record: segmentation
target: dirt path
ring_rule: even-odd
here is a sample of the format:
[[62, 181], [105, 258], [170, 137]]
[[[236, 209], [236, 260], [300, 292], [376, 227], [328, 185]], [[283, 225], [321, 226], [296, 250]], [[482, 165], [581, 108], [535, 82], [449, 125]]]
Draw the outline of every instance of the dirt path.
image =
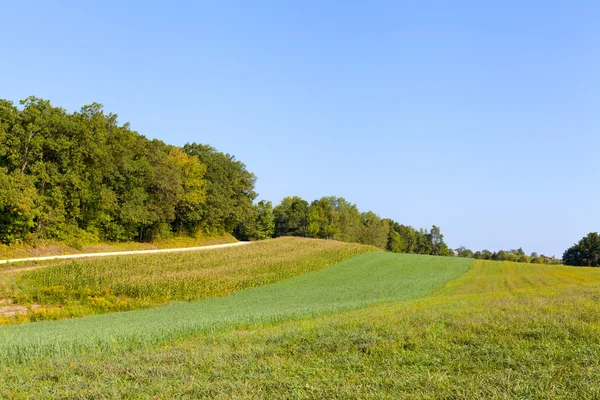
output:
[[[230, 243], [197, 247], [150, 250], [128, 251], [95, 253], [76, 254], [49, 256], [14, 259], [4, 260], [0, 260], [0, 264], [4, 264], [28, 261], [41, 261], [63, 259], [71, 259], [97, 257], [119, 256], [128, 255], [138, 255], [149, 254], [166, 253], [179, 252], [196, 251], [248, 245], [251, 242], [238, 242], [234, 243]], [[36, 269], [44, 268], [44, 266], [35, 266], [18, 269], [11, 269], [0, 271], [0, 274], [12, 273]]]

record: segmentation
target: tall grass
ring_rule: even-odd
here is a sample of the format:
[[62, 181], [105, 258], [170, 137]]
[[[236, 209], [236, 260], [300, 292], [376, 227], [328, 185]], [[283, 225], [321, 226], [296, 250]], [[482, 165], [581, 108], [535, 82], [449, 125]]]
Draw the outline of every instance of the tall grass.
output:
[[0, 298], [9, 298], [16, 304], [26, 305], [39, 304], [46, 308], [15, 318], [4, 318], [5, 322], [18, 322], [30, 320], [56, 319], [143, 308], [175, 301], [189, 301], [224, 296], [243, 289], [260, 286], [327, 267], [359, 254], [377, 250], [373, 247], [332, 241], [292, 238], [280, 238], [256, 243], [241, 247], [216, 249], [200, 252], [137, 256], [125, 256], [112, 258], [64, 262], [45, 268], [19, 274], [0, 276]]
[[225, 330], [212, 335], [199, 335], [174, 343], [126, 352], [89, 353], [85, 355], [46, 359], [20, 365], [0, 363], [0, 396], [18, 398], [36, 397], [123, 398], [263, 398], [299, 399], [322, 398], [353, 399], [497, 399], [595, 399], [600, 391], [600, 300], [600, 269], [545, 266], [477, 261], [468, 272], [425, 298], [388, 303], [354, 311], [250, 329]]
[[34, 358], [58, 356], [90, 349], [108, 351], [117, 348], [127, 348], [151, 344], [200, 332], [205, 332], [240, 326], [249, 326], [354, 309], [386, 301], [417, 298], [428, 294], [465, 272], [472, 260], [374, 252], [355, 257], [331, 267], [272, 284], [239, 292], [227, 297], [209, 299], [193, 303], [179, 303], [149, 310], [109, 314], [63, 321], [28, 324], [0, 329], [0, 360], [7, 362], [28, 360]]

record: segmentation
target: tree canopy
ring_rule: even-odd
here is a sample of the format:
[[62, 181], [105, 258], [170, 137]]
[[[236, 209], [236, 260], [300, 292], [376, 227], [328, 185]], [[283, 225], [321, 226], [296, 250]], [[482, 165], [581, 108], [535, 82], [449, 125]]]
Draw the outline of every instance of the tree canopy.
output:
[[[454, 251], [448, 248], [440, 228], [434, 224], [430, 229], [417, 229], [380, 216], [372, 211], [360, 211], [357, 206], [342, 197], [326, 196], [309, 202], [297, 196], [287, 197], [274, 207], [270, 201], [262, 200], [256, 204], [255, 177], [243, 163], [207, 144], [189, 143], [180, 148], [155, 139], [149, 139], [131, 129], [128, 123], [119, 124], [117, 114], [105, 113], [101, 104], [93, 103], [71, 113], [42, 99], [30, 97], [16, 105], [7, 100], [0, 100], [0, 243], [9, 244], [22, 241], [50, 238], [66, 241], [76, 238], [112, 241], [147, 241], [174, 233], [233, 233], [240, 239], [256, 240], [282, 236], [299, 236], [369, 244], [392, 252], [464, 257], [525, 262], [551, 263], [557, 260], [534, 253], [527, 257], [522, 249], [493, 252], [486, 250], [474, 252], [463, 247]], [[598, 266], [600, 262], [600, 240], [597, 233], [591, 233], [564, 253], [565, 264]]]
[[563, 263], [567, 265], [578, 266], [585, 266], [596, 267], [600, 266], [600, 235], [596, 232], [591, 232], [577, 243], [565, 251], [563, 255]]
[[119, 125], [116, 114], [104, 112], [101, 104], [95, 103], [82, 107], [79, 112], [69, 113], [45, 100], [32, 97], [20, 102], [21, 108], [6, 100], [0, 100], [0, 243], [12, 243], [30, 238], [54, 238], [62, 240], [78, 237], [106, 240], [148, 240], [172, 232], [194, 232], [199, 230], [229, 232], [243, 220], [252, 208], [255, 177], [232, 156], [218, 152], [212, 147], [193, 143], [180, 148], [147, 138], [130, 129], [129, 124]]

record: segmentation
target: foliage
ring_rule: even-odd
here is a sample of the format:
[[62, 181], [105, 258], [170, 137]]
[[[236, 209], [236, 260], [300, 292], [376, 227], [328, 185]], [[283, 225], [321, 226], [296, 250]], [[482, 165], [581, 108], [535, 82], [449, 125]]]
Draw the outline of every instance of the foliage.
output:
[[294, 236], [307, 237], [308, 233], [308, 221], [309, 205], [307, 201], [297, 196], [284, 198], [279, 205], [274, 208], [275, 237], [286, 236]]
[[474, 258], [474, 254], [472, 250], [465, 248], [467, 247], [462, 246], [455, 250], [457, 250], [457, 254], [459, 257], [470, 258]]
[[184, 145], [183, 150], [190, 156], [194, 157], [207, 166], [205, 177], [206, 183], [206, 202], [196, 210], [198, 214], [195, 220], [201, 221], [200, 225], [207, 232], [214, 231], [231, 232], [246, 219], [253, 206], [253, 201], [257, 195], [254, 190], [256, 178], [252, 173], [248, 172], [244, 164], [231, 155], [222, 153], [210, 146], [194, 143]]
[[600, 235], [596, 232], [592, 232], [581, 239], [578, 243], [566, 250], [563, 256], [563, 261], [566, 265], [579, 266], [587, 266], [596, 267], [600, 266]]
[[254, 205], [247, 219], [239, 225], [236, 231], [236, 236], [241, 239], [246, 240], [263, 240], [273, 237], [275, 230], [275, 225], [272, 204], [270, 201], [261, 200], [258, 204]]
[[30, 97], [21, 102], [21, 109], [6, 100], [0, 100], [0, 243], [13, 243], [25, 240], [52, 239], [67, 241], [77, 238], [118, 241], [132, 240], [145, 241], [168, 236], [175, 232], [231, 232], [252, 208], [254, 176], [232, 157], [207, 146], [192, 144], [181, 149], [156, 140], [150, 140], [131, 130], [128, 124], [119, 125], [115, 114], [106, 114], [99, 103], [83, 106], [79, 112], [69, 113], [46, 100]]
[[353, 242], [371, 245], [397, 253], [412, 253], [449, 256], [453, 255], [444, 242], [440, 229], [434, 225], [431, 232], [422, 229], [417, 230], [409, 226], [404, 226], [390, 219], [383, 219], [372, 211], [360, 212], [357, 206], [343, 198], [334, 196], [324, 197], [309, 203], [298, 196], [284, 198], [274, 209], [275, 221], [275, 236], [282, 236], [286, 235], [338, 240], [346, 242]]

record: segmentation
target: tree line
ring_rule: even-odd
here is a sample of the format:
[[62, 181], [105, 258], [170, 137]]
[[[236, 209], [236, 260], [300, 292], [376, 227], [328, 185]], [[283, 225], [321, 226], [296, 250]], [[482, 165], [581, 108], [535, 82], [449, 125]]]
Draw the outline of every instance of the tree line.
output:
[[549, 264], [559, 264], [561, 261], [553, 256], [547, 256], [543, 254], [539, 254], [536, 252], [532, 252], [529, 256], [524, 252], [522, 248], [507, 250], [501, 250], [494, 252], [486, 249], [474, 252], [462, 246], [455, 250], [459, 257], [463, 257], [487, 260], [505, 261], [526, 263]]
[[66, 241], [76, 238], [115, 241], [146, 241], [175, 232], [230, 232], [242, 222], [253, 208], [255, 176], [231, 155], [222, 153], [207, 145], [189, 143], [182, 147], [172, 146], [158, 140], [150, 140], [130, 129], [129, 124], [118, 125], [117, 115], [104, 113], [102, 105], [95, 103], [82, 107], [79, 112], [69, 113], [45, 100], [32, 97], [20, 102], [21, 108], [6, 100], [0, 100], [0, 242], [7, 244], [41, 238], [51, 238]]
[[[101, 104], [93, 103], [72, 114], [44, 99], [30, 97], [20, 102], [20, 107], [7, 100], [0, 100], [0, 243], [7, 244], [49, 238], [68, 242], [74, 239], [114, 241], [149, 241], [174, 234], [232, 233], [240, 239], [253, 240], [284, 236], [330, 239], [372, 245], [392, 252], [467, 257], [492, 260], [540, 263], [554, 263], [560, 260], [535, 253], [527, 256], [522, 249], [493, 252], [486, 250], [474, 252], [463, 247], [453, 250], [447, 246], [439, 227], [434, 225], [430, 230], [414, 228], [377, 215], [373, 211], [362, 212], [353, 204], [341, 197], [329, 196], [309, 202], [297, 196], [284, 198], [276, 207], [266, 199], [254, 204], [256, 177], [235, 157], [204, 144], [188, 143], [181, 147], [169, 145], [159, 140], [151, 140], [132, 130], [128, 124], [119, 124], [117, 114], [105, 113]], [[597, 233], [591, 233], [563, 254], [566, 265], [600, 266], [600, 239]]]
[[235, 232], [238, 237], [245, 240], [259, 240], [273, 237], [290, 236], [330, 239], [372, 245], [392, 252], [447, 256], [453, 256], [491, 260], [546, 264], [561, 263], [556, 258], [538, 254], [534, 252], [528, 257], [522, 249], [492, 252], [488, 250], [474, 252], [464, 247], [453, 249], [448, 247], [438, 226], [433, 225], [430, 230], [413, 228], [388, 218], [381, 218], [372, 211], [360, 212], [357, 206], [340, 197], [330, 196], [309, 202], [297, 196], [284, 198], [277, 206], [273, 207], [271, 202], [263, 200], [255, 205], [247, 220], [242, 223]]
[[328, 239], [371, 245], [394, 252], [448, 256], [453, 254], [444, 241], [440, 228], [434, 225], [430, 231], [423, 229], [418, 230], [398, 223], [390, 219], [380, 217], [372, 211], [361, 212], [356, 205], [340, 197], [330, 196], [309, 202], [297, 196], [285, 197], [275, 208], [270, 201], [263, 200], [255, 205], [247, 220], [234, 231], [239, 238], [247, 240], [259, 240], [273, 237], [288, 236]]

